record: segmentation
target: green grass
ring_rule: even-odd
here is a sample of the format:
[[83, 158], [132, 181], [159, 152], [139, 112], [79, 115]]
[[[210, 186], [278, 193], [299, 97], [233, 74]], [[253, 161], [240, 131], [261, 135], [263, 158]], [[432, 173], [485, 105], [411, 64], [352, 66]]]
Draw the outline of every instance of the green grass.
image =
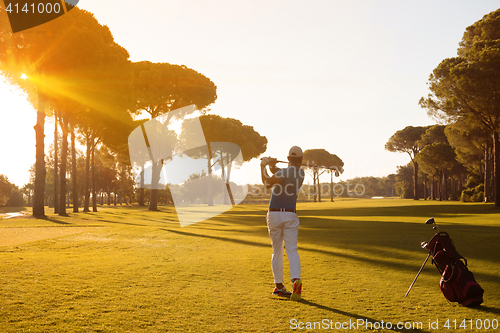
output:
[[[0, 328], [7, 332], [141, 332], [288, 332], [293, 318], [305, 324], [326, 320], [334, 324], [362, 320], [374, 323], [392, 322], [393, 330], [377, 330], [406, 332], [481, 331], [474, 329], [460, 329], [461, 320], [500, 320], [500, 213], [490, 205], [406, 200], [345, 200], [298, 204], [300, 221], [299, 244], [304, 285], [302, 302], [292, 302], [270, 296], [273, 287], [270, 263], [271, 252], [265, 220], [266, 205], [242, 205], [207, 221], [181, 228], [170, 207], [162, 207], [162, 212], [149, 212], [137, 207], [100, 208], [99, 213], [81, 213], [63, 217], [52, 215], [46, 220], [19, 218], [0, 220]], [[485, 290], [485, 300], [482, 307], [471, 309], [447, 302], [438, 288], [439, 274], [429, 261], [408, 297], [403, 297], [427, 255], [420, 247], [420, 242], [431, 238], [434, 232], [424, 221], [433, 215], [442, 230], [450, 234], [459, 252], [467, 258], [477, 280]], [[422, 330], [397, 330], [397, 322], [423, 322]], [[457, 330], [442, 328], [446, 320], [456, 320]], [[439, 320], [440, 330], [429, 330], [429, 321]], [[330, 330], [346, 332], [362, 332], [361, 326], [358, 330]], [[285, 277], [289, 275], [285, 262]]]

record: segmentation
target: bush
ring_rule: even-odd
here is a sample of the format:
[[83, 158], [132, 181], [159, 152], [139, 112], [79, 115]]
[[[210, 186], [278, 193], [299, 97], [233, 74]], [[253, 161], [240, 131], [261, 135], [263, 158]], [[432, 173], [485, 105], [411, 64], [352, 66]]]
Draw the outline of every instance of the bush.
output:
[[466, 202], [482, 202], [484, 199], [484, 186], [485, 185], [481, 184], [473, 188], [467, 188], [462, 191], [461, 200], [461, 201]]
[[23, 195], [19, 190], [13, 190], [10, 195], [10, 197], [5, 205], [7, 207], [24, 207], [25, 203]]

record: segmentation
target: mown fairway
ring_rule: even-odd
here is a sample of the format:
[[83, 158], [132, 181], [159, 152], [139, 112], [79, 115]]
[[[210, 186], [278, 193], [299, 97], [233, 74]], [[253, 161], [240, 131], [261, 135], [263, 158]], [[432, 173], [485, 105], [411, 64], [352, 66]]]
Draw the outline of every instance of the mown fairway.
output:
[[[301, 223], [299, 234], [299, 251], [302, 261], [303, 301], [298, 303], [272, 297], [271, 251], [265, 221], [266, 205], [243, 205], [205, 222], [182, 228], [177, 223], [171, 207], [162, 207], [163, 212], [148, 212], [136, 207], [100, 208], [100, 212], [72, 214], [66, 218], [50, 215], [48, 220], [15, 218], [0, 220], [0, 330], [8, 332], [112, 332], [121, 331], [138, 332], [285, 332], [304, 324], [302, 331], [326, 331], [326, 327], [306, 330], [307, 323], [328, 322], [332, 331], [355, 332], [365, 331], [364, 326], [349, 329], [344, 323], [370, 322], [378, 326], [392, 324], [392, 330], [380, 329], [376, 331], [427, 332], [474, 332], [478, 326], [500, 321], [500, 211], [494, 210], [491, 205], [387, 199], [383, 200], [352, 200], [298, 204]], [[431, 238], [434, 232], [424, 221], [433, 215], [441, 229], [450, 234], [459, 252], [468, 259], [470, 268], [485, 291], [485, 300], [482, 307], [471, 309], [448, 303], [438, 288], [439, 276], [437, 270], [428, 262], [407, 299], [403, 297], [428, 253], [420, 248], [420, 242]], [[395, 328], [397, 323], [422, 322], [422, 328], [407, 330]], [[440, 325], [438, 330], [429, 329], [429, 321]], [[334, 329], [343, 323], [346, 329]], [[443, 327], [447, 320], [450, 328]], [[285, 263], [285, 278], [288, 273]]]

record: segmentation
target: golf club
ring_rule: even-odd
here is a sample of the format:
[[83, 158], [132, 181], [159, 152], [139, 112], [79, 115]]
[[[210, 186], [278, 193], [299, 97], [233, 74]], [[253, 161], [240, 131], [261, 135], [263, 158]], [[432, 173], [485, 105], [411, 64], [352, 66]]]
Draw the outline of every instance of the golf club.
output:
[[[335, 170], [335, 176], [338, 177], [340, 176], [339, 167], [335, 166], [328, 167], [326, 166], [313, 165], [305, 163], [302, 163], [299, 165], [303, 166], [317, 168], [321, 168], [331, 170]], [[288, 163], [286, 164], [290, 163], [286, 161], [281, 161], [274, 158], [271, 159], [275, 160], [272, 162], [281, 163]], [[343, 172], [343, 170], [341, 167], [341, 172]], [[262, 158], [261, 159], [262, 161]]]
[[[409, 293], [411, 290], [417, 279], [427, 262], [431, 254], [430, 251], [424, 262], [413, 281], [404, 297], [406, 298]], [[425, 241], [421, 243], [421, 247], [426, 250], [428, 246], [428, 242], [425, 242]]]
[[433, 217], [430, 218], [424, 223], [429, 224], [433, 224], [433, 230], [438, 230], [436, 231], [440, 232], [440, 230], [436, 223], [435, 222], [435, 221]]

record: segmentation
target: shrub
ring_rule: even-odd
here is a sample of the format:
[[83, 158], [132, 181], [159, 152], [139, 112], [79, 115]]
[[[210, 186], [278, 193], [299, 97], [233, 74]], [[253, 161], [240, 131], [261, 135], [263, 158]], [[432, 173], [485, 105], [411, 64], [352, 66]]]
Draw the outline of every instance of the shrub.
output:
[[484, 199], [484, 184], [480, 184], [473, 188], [467, 188], [462, 191], [461, 200], [461, 201], [466, 202], [482, 202]]
[[12, 190], [10, 197], [5, 205], [7, 207], [24, 207], [25, 203], [23, 195], [19, 190]]

